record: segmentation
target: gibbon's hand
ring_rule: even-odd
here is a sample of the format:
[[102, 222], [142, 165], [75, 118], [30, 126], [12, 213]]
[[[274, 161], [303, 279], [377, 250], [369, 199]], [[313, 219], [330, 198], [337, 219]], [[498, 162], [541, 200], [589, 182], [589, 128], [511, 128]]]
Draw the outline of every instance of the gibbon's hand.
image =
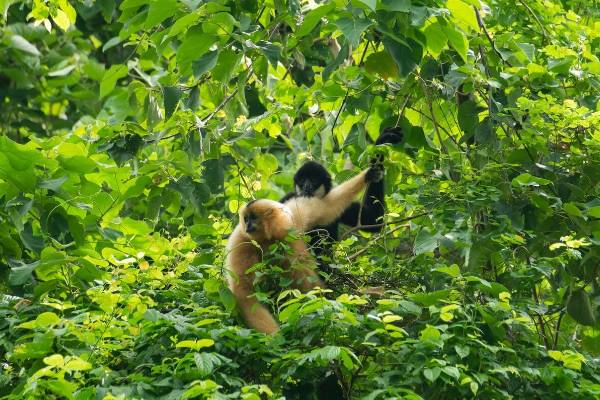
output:
[[372, 159], [371, 165], [366, 174], [365, 179], [367, 183], [378, 182], [382, 180], [384, 176], [383, 161], [383, 155], [378, 155]]
[[391, 144], [397, 144], [401, 142], [403, 138], [403, 133], [401, 127], [388, 127], [383, 130], [378, 138], [375, 143], [377, 145], [388, 143]]

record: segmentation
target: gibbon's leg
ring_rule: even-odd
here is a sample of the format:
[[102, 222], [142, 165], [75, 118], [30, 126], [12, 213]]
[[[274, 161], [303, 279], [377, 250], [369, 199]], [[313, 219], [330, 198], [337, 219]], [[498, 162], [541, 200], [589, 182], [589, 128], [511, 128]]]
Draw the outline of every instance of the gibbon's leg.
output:
[[255, 330], [268, 334], [275, 334], [279, 329], [278, 324], [267, 308], [258, 302], [254, 296], [253, 284], [254, 274], [248, 275], [240, 278], [239, 282], [231, 284], [231, 289], [236, 299], [236, 302], [241, 313], [248, 325]]
[[290, 267], [291, 271], [290, 272], [293, 282], [293, 286], [304, 292], [308, 291], [316, 287], [325, 288], [325, 285], [313, 268], [316, 264], [315, 261], [310, 253], [307, 249], [305, 242], [299, 239], [291, 242], [290, 246], [293, 252], [289, 256], [291, 263]]

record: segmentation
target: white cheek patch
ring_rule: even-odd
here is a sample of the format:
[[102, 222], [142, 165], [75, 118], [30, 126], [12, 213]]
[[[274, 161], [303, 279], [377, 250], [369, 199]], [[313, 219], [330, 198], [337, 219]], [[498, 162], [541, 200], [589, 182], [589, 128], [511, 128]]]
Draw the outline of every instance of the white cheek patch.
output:
[[295, 185], [295, 189], [297, 194], [300, 194], [301, 193], [301, 189], [299, 185]]
[[321, 198], [325, 196], [326, 194], [324, 185], [320, 185], [316, 191], [314, 192], [315, 196]]

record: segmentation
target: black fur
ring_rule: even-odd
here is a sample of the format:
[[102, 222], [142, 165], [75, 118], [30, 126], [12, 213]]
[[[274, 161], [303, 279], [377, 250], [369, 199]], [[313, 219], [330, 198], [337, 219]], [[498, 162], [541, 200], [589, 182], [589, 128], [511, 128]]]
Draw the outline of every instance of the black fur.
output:
[[[310, 233], [310, 245], [319, 260], [320, 268], [326, 272], [332, 272], [324, 261], [323, 257], [331, 257], [331, 246], [333, 242], [339, 240], [339, 222], [354, 228], [359, 225], [359, 213], [361, 226], [366, 226], [379, 224], [384, 214], [384, 193], [383, 166], [381, 158], [374, 158], [372, 162], [372, 166], [367, 173], [367, 180], [370, 181], [362, 207], [359, 202], [354, 202], [345, 210], [340, 219], [327, 226], [318, 227]], [[302, 196], [313, 196], [320, 185], [324, 185], [325, 195], [332, 189], [332, 179], [325, 167], [314, 161], [307, 161], [294, 175], [295, 190], [300, 187], [300, 192], [290, 192], [279, 201], [284, 202], [292, 198]], [[402, 133], [401, 128], [385, 128], [377, 139], [376, 144], [382, 144], [386, 143], [397, 144], [402, 140]], [[380, 231], [382, 227], [363, 227], [364, 231], [376, 232]]]
[[[331, 176], [327, 170], [320, 164], [314, 161], [308, 161], [300, 167], [294, 176], [294, 192], [289, 193], [280, 200], [284, 202], [288, 199], [301, 196], [310, 197], [314, 196], [317, 189], [323, 184], [326, 194], [332, 189], [332, 181]], [[296, 192], [297, 188], [300, 188], [300, 192]]]

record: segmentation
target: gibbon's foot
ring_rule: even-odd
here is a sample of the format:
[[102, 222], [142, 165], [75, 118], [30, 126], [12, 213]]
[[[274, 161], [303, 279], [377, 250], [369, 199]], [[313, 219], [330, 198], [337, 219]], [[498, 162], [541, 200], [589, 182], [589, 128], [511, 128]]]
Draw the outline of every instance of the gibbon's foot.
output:
[[371, 167], [367, 170], [365, 177], [366, 182], [368, 183], [381, 181], [384, 177], [384, 172], [383, 165], [381, 164], [376, 163], [372, 163]]
[[391, 144], [397, 144], [401, 142], [403, 138], [403, 133], [401, 127], [388, 127], [383, 130], [378, 138], [375, 143], [376, 145], [388, 143]]

